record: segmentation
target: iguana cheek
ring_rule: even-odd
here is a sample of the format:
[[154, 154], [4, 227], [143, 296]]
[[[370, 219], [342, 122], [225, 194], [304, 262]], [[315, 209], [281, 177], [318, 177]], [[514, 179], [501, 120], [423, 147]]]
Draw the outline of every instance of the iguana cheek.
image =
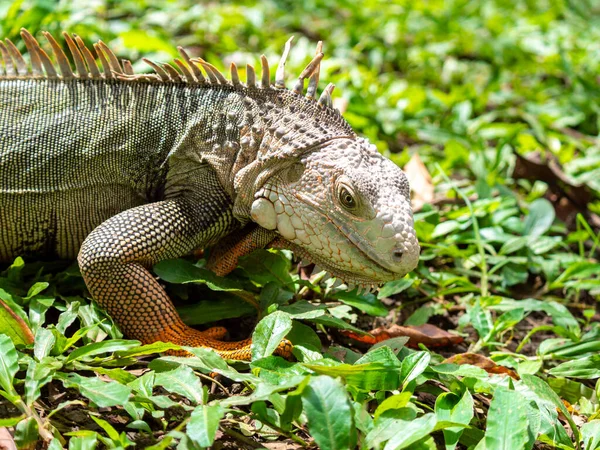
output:
[[275, 230], [277, 227], [277, 216], [275, 211], [274, 206], [270, 201], [264, 198], [259, 198], [253, 202], [251, 209], [251, 216], [254, 221], [262, 227], [271, 230]]

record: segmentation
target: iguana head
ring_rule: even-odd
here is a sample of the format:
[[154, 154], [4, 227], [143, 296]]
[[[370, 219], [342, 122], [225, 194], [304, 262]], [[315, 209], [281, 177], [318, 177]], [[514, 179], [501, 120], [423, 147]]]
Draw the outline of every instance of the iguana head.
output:
[[364, 139], [356, 137], [342, 137], [322, 143], [304, 155], [295, 163], [271, 176], [257, 192], [251, 210], [251, 218], [264, 228], [276, 230], [283, 238], [283, 245], [293, 250], [296, 254], [317, 264], [332, 275], [350, 284], [354, 284], [370, 289], [381, 283], [399, 278], [415, 268], [419, 257], [419, 247], [414, 230], [407, 177], [394, 163], [380, 155], [374, 146]]

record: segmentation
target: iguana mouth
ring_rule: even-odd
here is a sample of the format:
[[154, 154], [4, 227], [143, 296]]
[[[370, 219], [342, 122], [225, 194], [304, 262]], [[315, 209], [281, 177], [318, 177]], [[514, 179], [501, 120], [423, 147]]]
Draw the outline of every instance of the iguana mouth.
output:
[[[375, 281], [371, 278], [347, 271], [333, 265], [328, 261], [310, 252], [304, 248], [281, 237], [277, 237], [269, 246], [273, 248], [284, 248], [293, 251], [295, 255], [303, 260], [307, 260], [317, 266], [313, 273], [325, 270], [329, 277], [334, 277], [343, 283], [347, 285], [350, 291], [357, 287], [359, 295], [363, 289], [365, 293], [375, 292], [385, 281]], [[390, 271], [376, 261], [370, 258], [360, 247], [356, 246], [354, 247], [362, 254], [364, 258], [376, 265], [379, 272], [383, 272], [385, 277], [390, 280], [394, 279], [394, 273]]]

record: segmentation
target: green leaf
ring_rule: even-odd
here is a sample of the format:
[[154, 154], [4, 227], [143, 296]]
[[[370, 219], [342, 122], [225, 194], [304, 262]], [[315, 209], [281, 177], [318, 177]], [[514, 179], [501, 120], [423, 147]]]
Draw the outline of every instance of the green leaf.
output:
[[549, 402], [563, 414], [569, 423], [569, 424], [576, 436], [577, 441], [579, 441], [579, 434], [578, 429], [570, 414], [564, 404], [555, 392], [550, 387], [548, 384], [536, 376], [527, 374], [522, 374], [522, 381], [543, 400]]
[[522, 395], [515, 391], [511, 391], [503, 387], [498, 387], [495, 391], [488, 413], [485, 437], [485, 444], [487, 449], [502, 450], [531, 449], [533, 443], [529, 444], [528, 428], [527, 401]]
[[188, 261], [181, 259], [175, 259], [173, 260], [165, 260], [158, 263], [153, 267], [154, 272], [162, 279], [168, 282], [178, 284], [192, 283], [205, 284], [212, 290], [217, 291], [239, 291], [243, 290], [242, 285], [233, 279], [217, 276], [210, 270], [198, 267]]
[[204, 402], [204, 395], [201, 383], [199, 379], [194, 373], [192, 369], [187, 366], [181, 366], [176, 369], [171, 371], [158, 373], [155, 376], [155, 385], [161, 386], [170, 392], [179, 394], [187, 398], [196, 404], [200, 404]]
[[401, 372], [403, 390], [412, 381], [422, 374], [429, 364], [431, 357], [429, 353], [424, 351], [420, 352], [416, 352], [409, 355], [402, 361]]
[[38, 361], [45, 357], [49, 355], [56, 341], [53, 333], [49, 330], [45, 328], [40, 327], [37, 331], [35, 336], [34, 351], [34, 356]]
[[583, 443], [583, 450], [596, 450], [600, 448], [600, 420], [596, 419], [589, 422], [581, 426], [581, 432]]
[[555, 211], [553, 205], [547, 200], [543, 198], [539, 198], [532, 202], [530, 205], [529, 213], [526, 218], [524, 228], [524, 234], [528, 235], [533, 238], [541, 236], [549, 230], [555, 218]]
[[[468, 426], [474, 415], [474, 404], [473, 399], [468, 389], [464, 389], [463, 395], [460, 396], [453, 392], [445, 392], [438, 396], [435, 405], [435, 412], [438, 422], [446, 421], [451, 422], [460, 423]], [[457, 427], [448, 427], [443, 429], [443, 433], [447, 450], [453, 450], [456, 446], [463, 432], [463, 428]]]
[[130, 388], [114, 381], [105, 382], [96, 377], [89, 378], [83, 377], [75, 373], [71, 373], [66, 377], [62, 377], [64, 383], [66, 387], [70, 387], [78, 389], [80, 393], [92, 401], [100, 407], [106, 407], [122, 405], [128, 400], [131, 392]]
[[388, 310], [378, 299], [374, 294], [358, 295], [357, 296], [356, 291], [349, 292], [345, 291], [335, 292], [333, 299], [337, 299], [348, 305], [358, 309], [363, 312], [372, 316], [378, 316], [382, 317], [388, 315]]
[[16, 426], [15, 431], [14, 440], [17, 447], [21, 449], [28, 448], [33, 444], [35, 444], [39, 439], [38, 425], [34, 417], [29, 417], [19, 422]]
[[240, 258], [239, 265], [249, 276], [252, 280], [263, 286], [267, 285], [271, 281], [283, 286], [293, 287], [293, 281], [290, 274], [291, 265], [289, 260], [280, 253], [276, 253], [265, 250], [259, 250], [251, 253], [250, 255]]
[[379, 299], [386, 298], [401, 292], [409, 288], [414, 284], [414, 280], [409, 278], [401, 278], [403, 279], [396, 280], [389, 282], [385, 283], [379, 290], [377, 297]]
[[65, 364], [82, 358], [88, 356], [93, 356], [98, 354], [107, 353], [118, 351], [122, 351], [139, 347], [141, 342], [137, 341], [120, 339], [113, 339], [94, 343], [83, 346], [71, 352], [65, 361]]
[[85, 436], [72, 437], [69, 442], [69, 450], [93, 450], [97, 449], [98, 437], [97, 433], [94, 432]]
[[571, 377], [585, 379], [593, 379], [600, 378], [600, 355], [597, 354], [586, 357], [565, 362], [549, 370], [548, 373], [558, 377]]
[[208, 447], [213, 444], [220, 421], [224, 415], [224, 410], [219, 404], [210, 406], [208, 405], [200, 405], [196, 407], [192, 413], [186, 429], [187, 434], [194, 442], [202, 447]]
[[256, 360], [271, 355], [278, 346], [282, 340], [292, 328], [292, 320], [289, 314], [279, 311], [277, 311], [272, 314], [268, 315], [259, 322], [254, 331], [252, 341], [252, 360]]
[[389, 366], [379, 363], [357, 364], [353, 365], [345, 364], [341, 364], [333, 366], [321, 365], [317, 364], [317, 360], [314, 364], [302, 364], [317, 373], [334, 377], [338, 376], [342, 377], [347, 384], [365, 390], [394, 390], [400, 388], [400, 368], [396, 366]]
[[4, 334], [0, 334], [0, 387], [6, 392], [10, 394], [16, 394], [12, 384], [15, 376], [19, 369], [17, 352], [13, 343], [10, 337]]
[[307, 418], [309, 431], [321, 450], [343, 450], [354, 448], [354, 433], [352, 409], [343, 386], [339, 381], [328, 376], [312, 377], [302, 394], [302, 401]]
[[434, 430], [437, 420], [435, 414], [429, 413], [410, 421], [402, 421], [394, 428], [399, 431], [386, 443], [384, 450], [399, 450], [409, 448], [418, 441], [427, 436]]
[[0, 334], [6, 335], [10, 337], [15, 345], [22, 345], [24, 346], [34, 342], [34, 337], [29, 327], [22, 318], [13, 312], [5, 302], [0, 299]]

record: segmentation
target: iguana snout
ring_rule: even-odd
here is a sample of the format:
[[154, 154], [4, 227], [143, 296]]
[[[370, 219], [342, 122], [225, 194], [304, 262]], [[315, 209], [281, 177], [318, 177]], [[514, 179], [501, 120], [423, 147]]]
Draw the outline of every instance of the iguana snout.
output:
[[340, 138], [331, 140], [310, 152], [296, 164], [272, 177], [256, 194], [251, 213], [253, 220], [263, 227], [278, 232], [296, 254], [308, 259], [347, 283], [354, 284], [370, 289], [383, 282], [399, 278], [415, 268], [419, 257], [419, 246], [416, 238], [410, 204], [410, 190], [405, 174], [392, 162], [379, 154], [374, 146], [360, 138]]

